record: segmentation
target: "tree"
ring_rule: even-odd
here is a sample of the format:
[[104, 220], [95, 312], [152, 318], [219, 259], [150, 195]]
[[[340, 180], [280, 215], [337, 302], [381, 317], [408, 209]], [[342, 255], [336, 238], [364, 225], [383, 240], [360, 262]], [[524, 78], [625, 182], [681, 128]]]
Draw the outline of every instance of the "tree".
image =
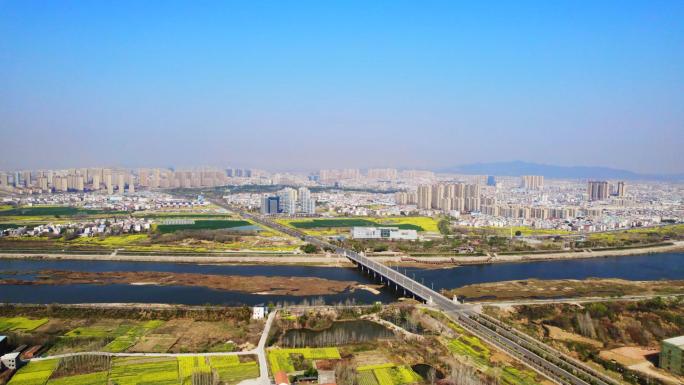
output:
[[448, 219], [444, 218], [438, 222], [438, 228], [441, 234], [446, 236], [451, 234], [451, 229], [450, 222]]
[[301, 245], [301, 250], [308, 254], [310, 254], [318, 252], [318, 247], [312, 244], [308, 243], [302, 246]]

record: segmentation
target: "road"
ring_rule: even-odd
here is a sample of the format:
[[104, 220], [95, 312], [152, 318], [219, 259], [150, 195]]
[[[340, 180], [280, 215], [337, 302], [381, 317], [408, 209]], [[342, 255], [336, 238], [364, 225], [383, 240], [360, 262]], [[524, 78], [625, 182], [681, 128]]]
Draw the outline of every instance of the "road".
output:
[[556, 304], [576, 304], [602, 302], [628, 301], [639, 301], [656, 298], [672, 298], [684, 296], [684, 293], [678, 293], [676, 294], [660, 294], [638, 295], [632, 295], [613, 297], [580, 297], [564, 298], [542, 299], [527, 299], [504, 301], [493, 301], [489, 302], [485, 301], [481, 302], [469, 302], [469, 304], [477, 307], [486, 306], [505, 307], [525, 305]]
[[390, 287], [397, 289], [406, 290], [423, 299], [426, 303], [442, 310], [468, 331], [511, 355], [557, 384], [568, 385], [619, 385], [617, 381], [527, 335], [499, 322], [499, 321], [478, 313], [473, 306], [457, 303], [405, 275], [352, 250], [346, 249], [280, 224], [268, 218], [246, 212], [226, 205], [221, 202], [213, 202], [218, 205], [237, 212], [244, 217], [255, 222], [345, 256], [357, 264], [361, 269]]

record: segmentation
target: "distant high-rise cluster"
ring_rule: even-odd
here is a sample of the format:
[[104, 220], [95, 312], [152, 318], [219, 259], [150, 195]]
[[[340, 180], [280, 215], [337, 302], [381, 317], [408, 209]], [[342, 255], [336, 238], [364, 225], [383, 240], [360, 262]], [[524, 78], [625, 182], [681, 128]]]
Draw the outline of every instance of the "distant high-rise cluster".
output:
[[297, 190], [288, 187], [279, 191], [273, 196], [264, 195], [262, 198], [261, 211], [262, 214], [271, 215], [277, 214], [294, 215], [299, 214], [310, 215], [315, 214], [315, 201], [312, 197], [309, 189], [305, 187], [301, 187]]
[[609, 185], [607, 181], [589, 181], [588, 183], [587, 192], [589, 201], [597, 201], [606, 200], [609, 195]]
[[369, 169], [367, 172], [367, 177], [371, 179], [388, 180], [392, 180], [397, 179], [398, 173], [397, 169], [389, 168], [384, 169]]
[[417, 202], [417, 193], [415, 192], [411, 192], [401, 191], [396, 193], [395, 194], [395, 201], [397, 205], [415, 205]]
[[612, 185], [607, 181], [589, 181], [587, 187], [587, 194], [589, 201], [600, 201], [608, 199], [609, 196], [621, 197], [625, 197], [625, 184], [622, 180]]
[[323, 183], [329, 183], [337, 181], [342, 180], [358, 179], [361, 174], [359, 169], [323, 169], [319, 171], [319, 180]]
[[176, 171], [168, 169], [150, 168], [143, 168], [136, 170], [105, 168], [77, 168], [79, 169], [27, 171], [8, 173], [0, 173], [0, 188], [10, 188], [42, 192], [93, 191], [104, 190], [109, 194], [135, 193], [136, 187], [151, 188], [179, 188], [214, 187], [228, 184], [230, 178], [250, 178], [253, 174], [252, 170], [244, 169], [228, 169], [224, 170], [210, 168], [185, 171]]
[[479, 211], [481, 203], [481, 185], [473, 184], [456, 183], [458, 184], [449, 184], [419, 185], [417, 191], [417, 205], [419, 209], [432, 209], [448, 211], [455, 210], [465, 212]]
[[539, 190], [543, 189], [544, 183], [544, 176], [538, 175], [526, 175], [522, 177], [522, 182], [521, 187], [530, 190]]

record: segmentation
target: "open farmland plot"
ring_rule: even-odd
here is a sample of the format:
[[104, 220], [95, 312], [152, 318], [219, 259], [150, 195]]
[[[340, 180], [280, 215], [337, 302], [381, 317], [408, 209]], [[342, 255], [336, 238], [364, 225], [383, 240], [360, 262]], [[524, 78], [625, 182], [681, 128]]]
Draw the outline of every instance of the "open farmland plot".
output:
[[76, 207], [64, 206], [34, 206], [30, 207], [22, 207], [5, 210], [0, 210], [0, 216], [25, 217], [50, 217], [48, 216], [57, 217], [68, 216], [87, 215], [110, 214], [125, 214], [128, 212], [122, 211], [101, 210], [93, 209], [85, 209]]
[[31, 319], [23, 317], [0, 317], [0, 332], [9, 331], [32, 331], [45, 324], [49, 321], [48, 318], [35, 319]]
[[118, 336], [104, 348], [105, 350], [111, 352], [122, 352], [135, 344], [142, 336], [164, 324], [164, 321], [156, 320], [152, 320], [133, 327], [128, 330], [123, 334]]
[[235, 228], [253, 225], [249, 222], [244, 220], [196, 220], [191, 224], [160, 224], [155, 228], [161, 233], [169, 233], [182, 230], [214, 230]]
[[189, 356], [187, 357], [178, 357], [178, 374], [182, 384], [184, 385], [188, 385], [192, 384], [192, 378], [193, 374], [204, 373], [211, 373], [211, 368], [208, 363], [206, 357], [198, 356]]
[[8, 384], [9, 385], [44, 385], [55, 369], [57, 368], [58, 360], [46, 360], [44, 361], [38, 361], [30, 362], [19, 370], [12, 378]]
[[107, 384], [109, 372], [105, 371], [76, 375], [61, 377], [60, 378], [50, 379], [47, 383], [47, 385], [103, 385]]
[[241, 362], [237, 356], [212, 356], [210, 359], [211, 368], [217, 373], [221, 381], [228, 384], [236, 384], [244, 380], [259, 377], [259, 368], [256, 361]]
[[178, 375], [178, 361], [174, 358], [136, 358], [114, 358], [112, 367], [109, 378], [109, 382], [121, 385], [134, 385], [138, 384], [153, 385], [177, 385], [180, 383]]
[[329, 228], [348, 228], [357, 226], [364, 227], [378, 227], [382, 226], [395, 227], [402, 229], [412, 229], [418, 231], [423, 231], [438, 232], [437, 223], [435, 220], [429, 217], [393, 217], [389, 218], [350, 218], [328, 219], [298, 220], [286, 221], [285, 224], [299, 229], [308, 230], [324, 229]]
[[305, 360], [334, 359], [340, 359], [340, 354], [338, 349], [334, 347], [328, 348], [303, 348], [281, 349], [270, 349], [268, 352], [268, 358], [272, 373], [280, 371], [284, 371], [288, 373], [296, 371], [292, 359], [292, 355], [301, 354]]
[[417, 383], [422, 381], [421, 377], [409, 367], [402, 365], [397, 365], [390, 363], [389, 364], [385, 364], [362, 366], [357, 369], [358, 371], [359, 381], [361, 384], [365, 383], [369, 385], [373, 385], [374, 382], [379, 385], [403, 385]]

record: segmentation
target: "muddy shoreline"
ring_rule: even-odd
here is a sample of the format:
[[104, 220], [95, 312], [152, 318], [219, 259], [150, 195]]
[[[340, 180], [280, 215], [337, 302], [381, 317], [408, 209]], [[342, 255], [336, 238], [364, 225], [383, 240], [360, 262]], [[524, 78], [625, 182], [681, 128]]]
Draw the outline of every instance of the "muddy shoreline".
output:
[[10, 278], [0, 279], [0, 285], [79, 285], [83, 284], [96, 285], [104, 285], [121, 284], [141, 286], [182, 286], [205, 287], [211, 289], [265, 295], [282, 295], [307, 296], [337, 294], [352, 290], [373, 290], [375, 285], [363, 285], [355, 281], [342, 281], [313, 277], [255, 276], [222, 275], [187, 273], [177, 273], [146, 271], [92, 272], [57, 270], [41, 270], [34, 272], [34, 279], [26, 279]]

